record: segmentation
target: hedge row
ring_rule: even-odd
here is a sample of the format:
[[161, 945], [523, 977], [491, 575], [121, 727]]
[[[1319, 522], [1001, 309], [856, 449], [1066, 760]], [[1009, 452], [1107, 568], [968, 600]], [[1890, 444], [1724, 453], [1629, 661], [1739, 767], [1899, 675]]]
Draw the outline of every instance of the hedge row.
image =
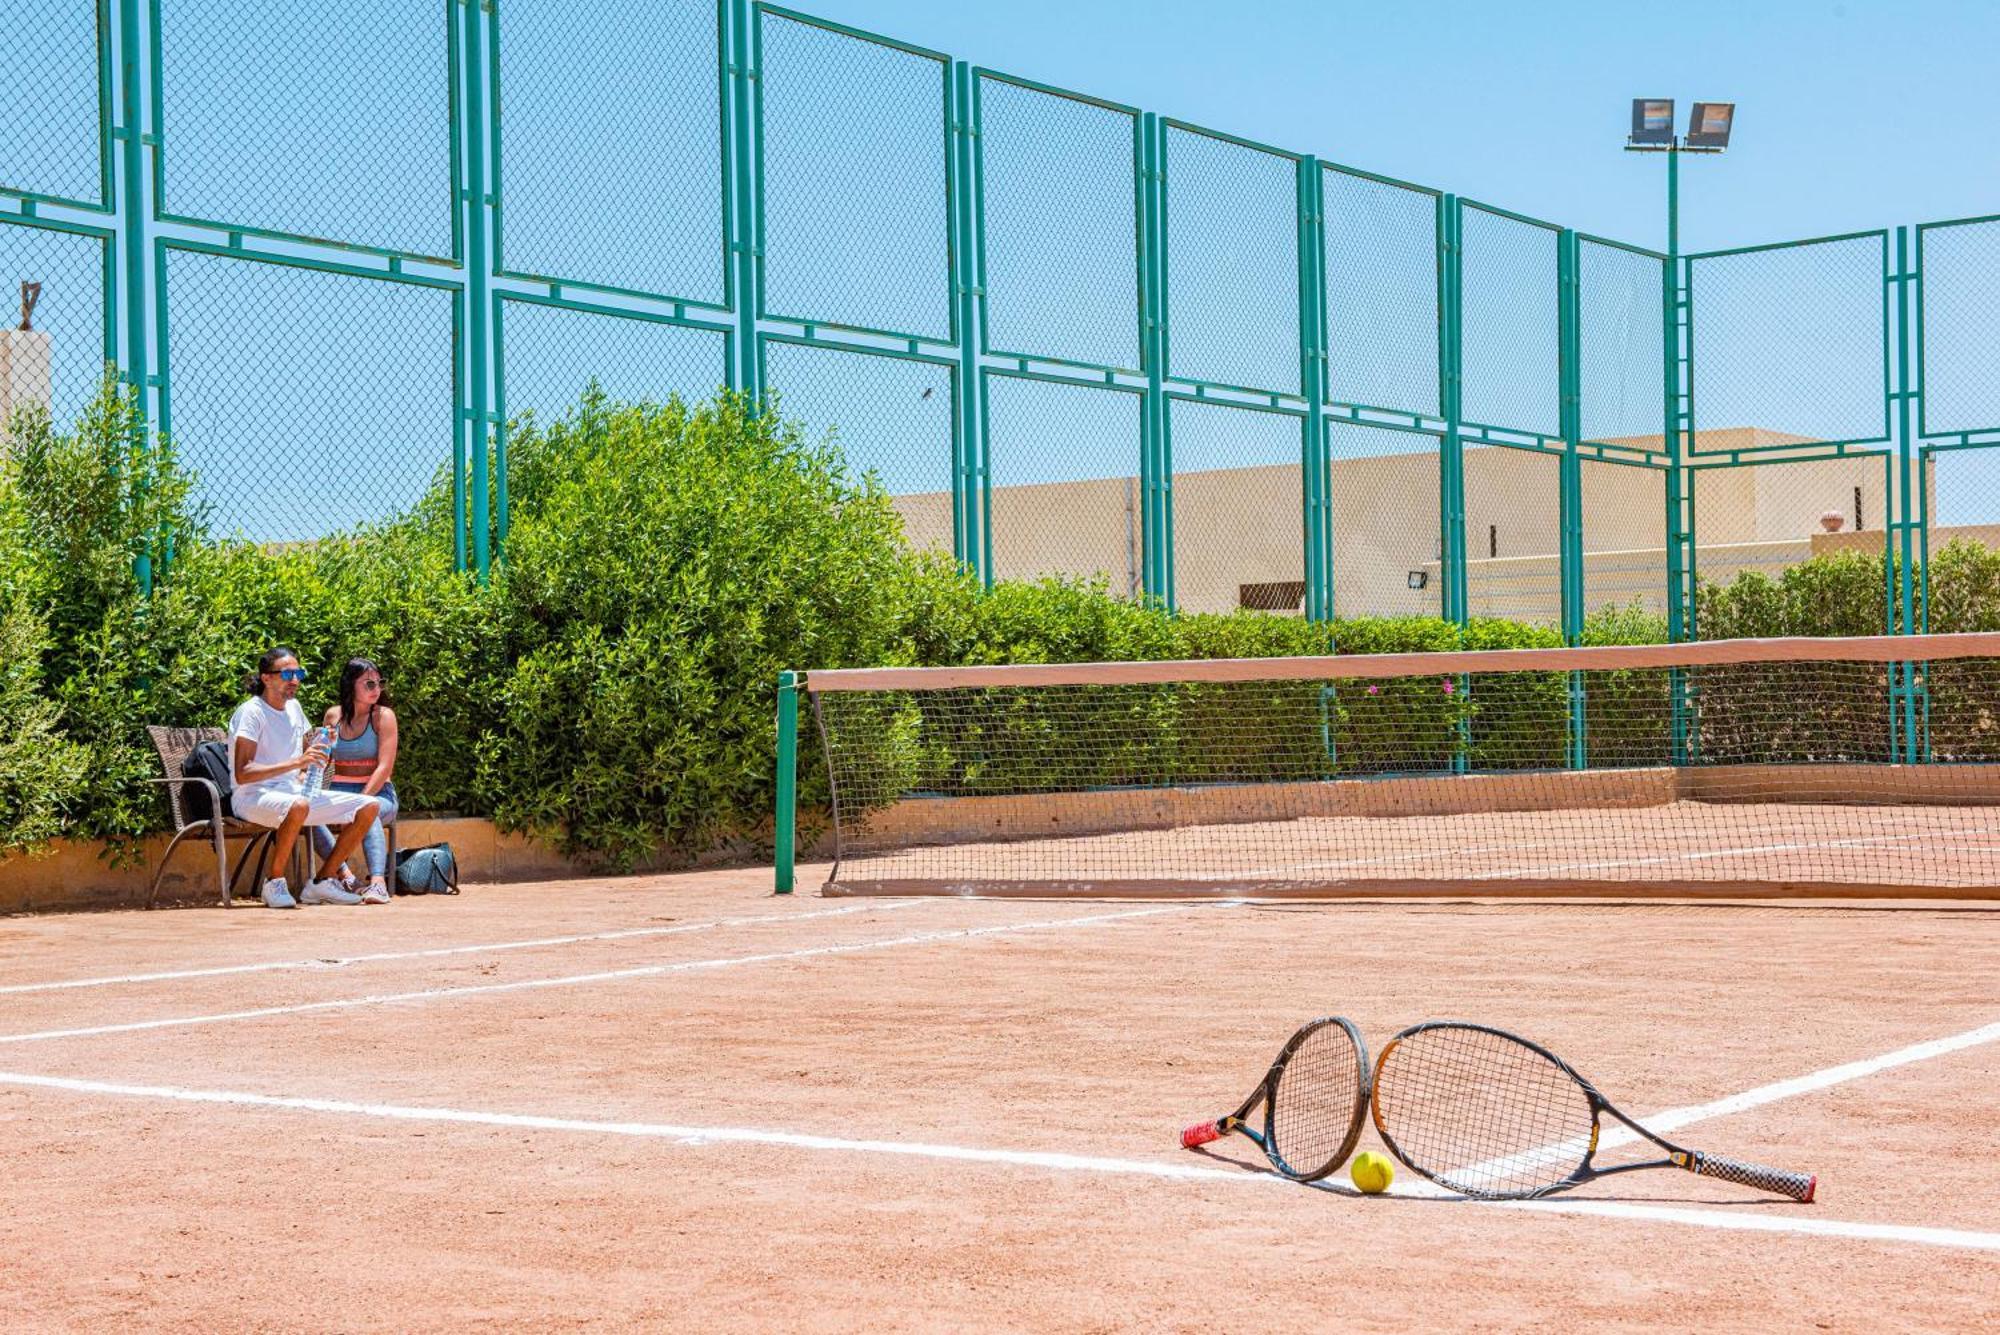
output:
[[[704, 405], [615, 404], [592, 392], [557, 422], [520, 421], [510, 435], [511, 518], [505, 562], [485, 586], [453, 570], [448, 477], [405, 514], [306, 546], [266, 547], [213, 534], [189, 476], [163, 441], [147, 441], [134, 401], [112, 385], [72, 424], [19, 413], [0, 459], [0, 853], [62, 837], [102, 840], [115, 860], [167, 821], [146, 723], [220, 724], [237, 701], [235, 681], [267, 646], [288, 644], [311, 672], [307, 709], [325, 704], [348, 656], [375, 658], [404, 724], [397, 782], [407, 808], [479, 814], [605, 868], [682, 859], [767, 828], [774, 787], [774, 682], [780, 670], [819, 667], [1262, 656], [1383, 651], [1552, 645], [1550, 628], [1482, 620], [1462, 629], [1431, 618], [1348, 619], [1330, 627], [1256, 613], [1170, 616], [1081, 581], [1010, 582], [985, 593], [946, 559], [905, 549], [895, 509], [874, 479], [853, 476], [832, 444], [809, 441], [779, 415], [728, 396]], [[1159, 735], [1224, 739], [1212, 755], [1176, 759], [1234, 773], [1320, 771], [1333, 751], [1343, 770], [1405, 766], [1407, 755], [1370, 755], [1371, 737], [1471, 738], [1473, 764], [1560, 764], [1567, 696], [1543, 678], [1512, 703], [1485, 691], [1477, 704], [1418, 689], [1300, 703], [1328, 732], [1278, 736], [1242, 729], [1240, 701], [1184, 690], [1171, 703], [1182, 724]], [[1702, 627], [1710, 634], [1870, 633], [1879, 629], [1881, 562], [1846, 555], [1702, 592]], [[2000, 627], [2000, 555], [1954, 545], [1934, 566], [1932, 628]], [[1637, 643], [1665, 638], [1658, 618], [1617, 609], [1592, 619], [1593, 640]], [[1505, 705], [1505, 717], [1541, 721], [1488, 736], [1480, 727]], [[942, 783], [936, 754], [897, 762]], [[149, 595], [133, 574], [141, 557], [158, 573]], [[1047, 729], [1030, 711], [994, 728]], [[1622, 744], [1637, 758], [1654, 754], [1651, 736]], [[1876, 622], [1864, 611], [1872, 564]]]

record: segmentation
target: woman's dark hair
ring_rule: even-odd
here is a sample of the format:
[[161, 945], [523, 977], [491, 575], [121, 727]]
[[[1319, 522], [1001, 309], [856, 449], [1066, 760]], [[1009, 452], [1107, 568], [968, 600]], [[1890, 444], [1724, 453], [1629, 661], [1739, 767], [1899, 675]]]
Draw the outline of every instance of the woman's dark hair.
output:
[[354, 719], [356, 687], [361, 678], [371, 672], [380, 675], [380, 668], [368, 658], [357, 657], [349, 660], [339, 680], [338, 695], [341, 721], [343, 725], [351, 725]]
[[292, 649], [281, 646], [273, 646], [259, 658], [256, 670], [245, 675], [241, 684], [248, 697], [257, 697], [263, 694], [262, 676], [276, 670], [276, 664], [286, 658], [298, 658]]

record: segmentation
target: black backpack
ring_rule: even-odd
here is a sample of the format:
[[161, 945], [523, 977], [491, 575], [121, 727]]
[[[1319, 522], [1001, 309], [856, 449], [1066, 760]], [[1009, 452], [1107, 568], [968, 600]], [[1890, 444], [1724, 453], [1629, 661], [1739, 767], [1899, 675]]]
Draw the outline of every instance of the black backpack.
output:
[[[212, 783], [220, 798], [224, 817], [234, 817], [231, 801], [234, 786], [233, 771], [227, 741], [211, 740], [200, 744], [190, 753], [183, 767], [184, 777], [205, 779]], [[189, 823], [212, 819], [216, 813], [212, 811], [208, 791], [196, 784], [180, 785], [182, 809]]]

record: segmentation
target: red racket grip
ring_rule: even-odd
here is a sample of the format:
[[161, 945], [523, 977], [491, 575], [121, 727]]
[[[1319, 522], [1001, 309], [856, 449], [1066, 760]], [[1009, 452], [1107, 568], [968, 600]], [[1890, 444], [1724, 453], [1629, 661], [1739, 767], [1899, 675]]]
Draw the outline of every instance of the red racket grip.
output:
[[1181, 1146], [1185, 1149], [1192, 1149], [1219, 1139], [1225, 1134], [1222, 1121], [1212, 1121], [1189, 1126], [1181, 1134]]

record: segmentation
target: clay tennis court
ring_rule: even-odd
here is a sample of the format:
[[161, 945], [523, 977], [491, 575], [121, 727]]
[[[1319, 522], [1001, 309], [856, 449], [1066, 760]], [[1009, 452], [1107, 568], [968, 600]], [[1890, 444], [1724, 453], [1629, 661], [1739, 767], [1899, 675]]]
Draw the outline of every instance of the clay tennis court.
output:
[[[849, 861], [829, 888], [835, 894], [952, 893], [1043, 896], [1079, 893], [1131, 897], [1216, 897], [1220, 892], [1272, 898], [1343, 893], [1435, 895], [1455, 885], [1476, 886], [1483, 894], [1570, 894], [1594, 884], [1692, 896], [1794, 895], [2000, 898], [2000, 807], [1775, 803], [1730, 805], [1674, 802], [1632, 809], [1591, 806], [1410, 816], [1328, 817], [1189, 824], [1115, 834], [865, 851]], [[1423, 787], [1439, 780], [1393, 781], [1346, 785], [1345, 789]], [[972, 799], [955, 805], [971, 808], [1006, 799]], [[1169, 807], [1180, 794], [1147, 795]]]
[[[801, 1328], [1581, 1327], [1971, 1328], [2000, 1303], [2000, 1172], [1991, 1159], [2000, 1046], [2000, 911], [1975, 901], [1365, 901], [1267, 904], [772, 898], [766, 871], [469, 888], [462, 898], [288, 914], [196, 908], [0, 922], [0, 1147], [7, 1185], [0, 1304], [10, 1328], [121, 1325], [287, 1328], [560, 1325]], [[1680, 1172], [1636, 1173], [1525, 1207], [1442, 1199], [1404, 1173], [1383, 1198], [1283, 1182], [1240, 1136], [1184, 1153], [1178, 1129], [1235, 1107], [1298, 1022], [1335, 1010], [1354, 1019], [1372, 1047], [1422, 1018], [1477, 1018], [1546, 1043], [1638, 1118], [1676, 1109], [1683, 1143], [1820, 1174], [1819, 1202], [1799, 1206]]]

